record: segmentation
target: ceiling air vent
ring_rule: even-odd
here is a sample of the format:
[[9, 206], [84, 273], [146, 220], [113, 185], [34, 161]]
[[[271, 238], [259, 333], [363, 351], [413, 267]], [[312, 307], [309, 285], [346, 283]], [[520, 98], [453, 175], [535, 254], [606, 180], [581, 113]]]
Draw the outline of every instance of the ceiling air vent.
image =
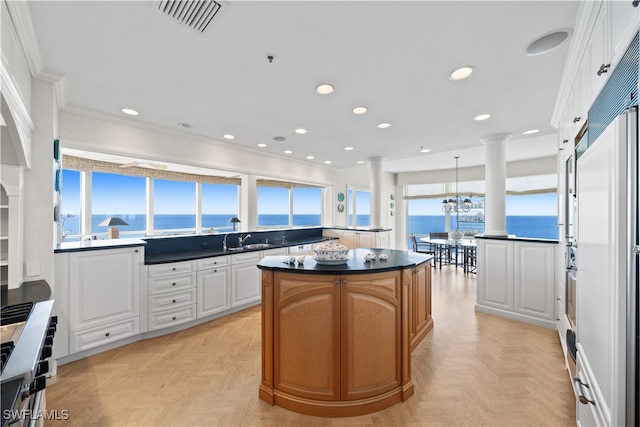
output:
[[179, 0], [175, 1], [167, 0], [161, 0], [156, 2], [158, 5], [158, 10], [183, 24], [200, 33], [204, 32], [221, 7], [220, 3], [212, 0]]

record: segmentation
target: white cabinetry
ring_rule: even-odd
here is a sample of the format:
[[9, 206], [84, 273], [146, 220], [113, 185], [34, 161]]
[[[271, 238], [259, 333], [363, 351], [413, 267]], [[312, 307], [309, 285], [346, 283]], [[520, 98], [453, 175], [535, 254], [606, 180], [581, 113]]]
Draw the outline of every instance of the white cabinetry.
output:
[[198, 260], [197, 286], [198, 290], [197, 317], [200, 318], [225, 311], [231, 308], [230, 282], [231, 278], [230, 256], [220, 256], [222, 257], [206, 258]]
[[139, 333], [140, 298], [140, 270], [143, 258], [143, 247], [128, 247], [108, 250], [92, 250], [70, 253], [68, 257], [59, 257], [60, 263], [68, 262], [68, 267], [63, 265], [59, 267], [68, 273], [66, 278], [55, 284], [57, 290], [68, 298], [68, 314], [69, 326], [70, 352], [74, 353], [135, 335]]
[[602, 2], [594, 23], [593, 30], [587, 49], [587, 57], [589, 65], [587, 76], [590, 82], [590, 97], [584, 100], [587, 107], [591, 105], [593, 100], [597, 97], [607, 80], [611, 72], [611, 49], [609, 15], [609, 2]]
[[247, 304], [261, 301], [261, 276], [257, 264], [262, 257], [262, 252], [248, 252], [232, 255], [231, 282], [231, 306], [235, 307]]
[[519, 240], [485, 239], [478, 239], [477, 295], [476, 310], [483, 311], [550, 327], [555, 327], [555, 260], [557, 243], [532, 242]]
[[184, 261], [172, 263], [152, 265], [148, 267], [148, 320], [149, 330], [155, 330], [188, 322], [196, 318], [196, 261]]
[[390, 242], [390, 233], [387, 231], [374, 231], [352, 230], [329, 229], [325, 229], [322, 234], [327, 237], [333, 237], [338, 239], [339, 243], [350, 249], [363, 248], [381, 248], [388, 249]]
[[22, 272], [23, 266], [23, 250], [22, 246], [23, 234], [23, 216], [22, 212], [23, 182], [23, 167], [3, 165], [0, 168], [0, 285], [7, 285], [9, 289], [19, 287], [23, 280]]

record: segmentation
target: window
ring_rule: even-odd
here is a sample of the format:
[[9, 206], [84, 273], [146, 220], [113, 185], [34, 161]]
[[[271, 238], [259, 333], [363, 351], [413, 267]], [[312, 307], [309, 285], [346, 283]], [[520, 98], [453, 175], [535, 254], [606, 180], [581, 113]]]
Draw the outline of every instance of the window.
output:
[[303, 184], [288, 182], [263, 179], [259, 179], [257, 183], [257, 196], [258, 228], [279, 228], [297, 226], [320, 226], [322, 222], [322, 188]]
[[93, 172], [91, 179], [92, 184], [91, 193], [92, 214], [91, 221], [91, 234], [105, 234], [108, 227], [98, 225], [109, 217], [119, 217], [129, 225], [119, 226], [120, 232], [128, 237], [144, 236], [146, 227], [146, 208], [145, 203], [146, 185], [145, 178], [108, 173]]
[[370, 225], [371, 218], [370, 217], [370, 192], [361, 190], [348, 189], [347, 193], [348, 197], [348, 225], [356, 227], [365, 227]]
[[322, 198], [322, 192], [320, 187], [304, 187], [302, 188], [293, 188], [293, 226], [321, 226]]
[[557, 212], [557, 192], [549, 193], [521, 195], [507, 195], [506, 200], [506, 232], [520, 237], [526, 237], [548, 239], [558, 239]]
[[202, 227], [203, 231], [211, 231], [212, 227], [215, 231], [224, 232], [233, 230], [233, 226], [229, 222], [230, 217], [238, 217], [238, 185], [226, 184], [213, 184], [203, 183], [201, 188], [202, 200], [201, 204], [202, 208]]
[[195, 232], [196, 224], [196, 199], [195, 194], [196, 184], [193, 182], [187, 182], [158, 179], [154, 179], [154, 196], [153, 200], [154, 222], [154, 230], [169, 232]]
[[64, 197], [62, 201], [60, 216], [60, 221], [63, 240], [79, 240], [81, 231], [80, 228], [81, 211], [80, 172], [72, 170], [66, 170], [62, 169], [62, 191], [64, 191]]

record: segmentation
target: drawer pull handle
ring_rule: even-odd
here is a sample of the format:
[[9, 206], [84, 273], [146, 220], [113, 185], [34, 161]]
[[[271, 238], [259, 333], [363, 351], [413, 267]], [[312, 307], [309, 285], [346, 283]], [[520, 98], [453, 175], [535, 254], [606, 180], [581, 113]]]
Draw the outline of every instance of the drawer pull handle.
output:
[[106, 334], [105, 332], [105, 337], [109, 337], [110, 335], [110, 334], [108, 331]]
[[133, 252], [137, 253], [140, 251], [137, 249]]
[[581, 119], [581, 117], [580, 116], [576, 116], [573, 120], [573, 123], [576, 123], [580, 121]]
[[172, 270], [175, 271], [176, 271], [176, 267], [173, 267]]
[[583, 404], [587, 404], [590, 403], [594, 405], [595, 405], [595, 401], [588, 399], [585, 395], [583, 391], [583, 386], [589, 389], [589, 385], [584, 383], [578, 377], [574, 377], [576, 378], [573, 378], [573, 386], [579, 401]]
[[173, 315], [172, 320], [174, 320], [175, 322], [176, 318], [175, 315], [174, 317]]
[[176, 286], [176, 282], [174, 282], [173, 281], [172, 286]]
[[176, 303], [176, 300], [174, 299], [173, 298], [172, 303]]

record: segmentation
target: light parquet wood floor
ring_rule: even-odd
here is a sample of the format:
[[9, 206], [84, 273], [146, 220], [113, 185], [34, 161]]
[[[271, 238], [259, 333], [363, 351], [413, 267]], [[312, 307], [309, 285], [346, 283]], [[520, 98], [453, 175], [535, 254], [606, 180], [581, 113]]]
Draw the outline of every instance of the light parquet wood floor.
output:
[[370, 415], [346, 418], [325, 418], [305, 416], [266, 404], [258, 399], [260, 376], [260, 308], [256, 307], [174, 334], [138, 342], [59, 367], [57, 383], [47, 389], [47, 410], [68, 410], [69, 420], [46, 422], [50, 426], [314, 426], [575, 426], [575, 401], [556, 331], [473, 311], [477, 283], [475, 275], [465, 275], [451, 267], [433, 270], [434, 329], [412, 354], [412, 367], [415, 395], [403, 403]]

